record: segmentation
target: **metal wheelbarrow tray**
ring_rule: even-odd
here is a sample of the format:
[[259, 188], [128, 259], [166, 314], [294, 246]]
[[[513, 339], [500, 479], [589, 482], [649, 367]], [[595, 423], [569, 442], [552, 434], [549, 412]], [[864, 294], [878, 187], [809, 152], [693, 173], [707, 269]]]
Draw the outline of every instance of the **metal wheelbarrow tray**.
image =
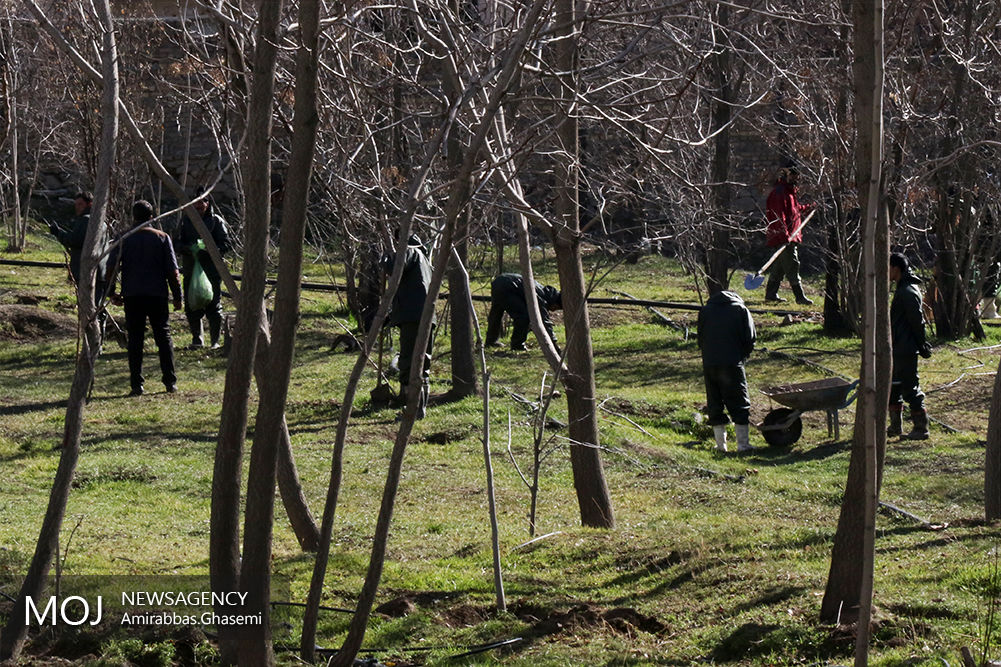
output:
[[788, 446], [794, 444], [800, 438], [802, 431], [801, 415], [805, 412], [813, 410], [824, 410], [827, 414], [828, 437], [840, 438], [840, 427], [838, 417], [838, 411], [847, 407], [855, 400], [858, 380], [850, 381], [839, 378], [827, 378], [810, 382], [776, 386], [762, 389], [761, 393], [785, 407], [770, 411], [758, 428], [770, 446]]

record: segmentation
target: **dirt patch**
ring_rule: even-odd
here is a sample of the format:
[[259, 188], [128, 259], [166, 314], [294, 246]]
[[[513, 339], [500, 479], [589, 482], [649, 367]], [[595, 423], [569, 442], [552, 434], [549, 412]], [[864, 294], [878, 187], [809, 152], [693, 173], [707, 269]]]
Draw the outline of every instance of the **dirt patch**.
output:
[[448, 428], [425, 435], [421, 440], [431, 444], [444, 445], [452, 442], [464, 440], [477, 428], [471, 425], [462, 425]]
[[437, 606], [440, 602], [450, 600], [463, 594], [458, 592], [427, 591], [423, 592], [412, 592], [404, 593], [374, 608], [376, 612], [394, 618], [403, 617], [415, 612], [419, 608]]
[[636, 323], [648, 323], [656, 317], [649, 313], [643, 307], [627, 306], [618, 306], [594, 305], [589, 307], [588, 316], [592, 328], [607, 328]]
[[457, 628], [474, 626], [488, 619], [492, 613], [492, 608], [483, 607], [466, 604], [460, 604], [460, 605], [442, 610], [439, 614], [439, 618], [444, 625], [451, 628]]
[[29, 305], [0, 305], [0, 340], [13, 340], [28, 341], [55, 338], [63, 338], [68, 336], [75, 335], [77, 323], [75, 318], [68, 315], [58, 313]]
[[[939, 389], [922, 378], [922, 386], [928, 393], [929, 415], [960, 431], [973, 432], [986, 432], [987, 422], [994, 380], [994, 375], [971, 375], [963, 378], [951, 386]], [[987, 372], [994, 369], [989, 366], [973, 372]]]
[[650, 419], [658, 419], [671, 412], [674, 407], [659, 407], [644, 401], [632, 401], [622, 398], [614, 397], [602, 402], [601, 406], [611, 412], [616, 413], [630, 417], [638, 417]]
[[591, 603], [578, 604], [566, 610], [547, 610], [531, 603], [517, 602], [509, 608], [510, 612], [531, 625], [533, 634], [540, 636], [550, 635], [568, 631], [578, 632], [589, 628], [607, 627], [620, 634], [634, 636], [637, 630], [657, 635], [667, 632], [669, 628], [658, 619], [640, 613], [634, 609], [626, 607], [619, 607], [608, 610]]

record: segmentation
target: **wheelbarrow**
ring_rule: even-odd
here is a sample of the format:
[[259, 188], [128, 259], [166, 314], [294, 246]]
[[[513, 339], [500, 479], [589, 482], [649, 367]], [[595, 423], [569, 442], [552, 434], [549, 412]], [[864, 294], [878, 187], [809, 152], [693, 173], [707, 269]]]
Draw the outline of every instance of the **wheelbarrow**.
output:
[[840, 438], [840, 430], [838, 411], [847, 407], [855, 400], [859, 381], [849, 381], [839, 378], [828, 378], [805, 383], [782, 385], [764, 389], [760, 392], [785, 407], [771, 410], [758, 427], [767, 443], [772, 446], [781, 447], [790, 446], [799, 440], [802, 432], [801, 414], [813, 410], [824, 410], [827, 414], [828, 437]]

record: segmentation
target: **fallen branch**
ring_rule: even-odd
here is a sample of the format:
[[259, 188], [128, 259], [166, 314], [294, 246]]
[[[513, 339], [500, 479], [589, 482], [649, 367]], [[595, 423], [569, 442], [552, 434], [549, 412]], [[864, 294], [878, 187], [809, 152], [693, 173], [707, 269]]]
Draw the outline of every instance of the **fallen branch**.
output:
[[948, 523], [938, 524], [934, 524], [910, 512], [884, 501], [880, 501], [878, 506], [894, 514], [911, 520], [919, 524], [924, 528], [931, 530], [940, 530], [948, 527]]
[[[689, 328], [685, 325], [677, 323], [655, 308], [647, 304], [646, 309], [653, 314], [664, 324], [680, 331], [683, 333], [684, 340], [688, 341], [689, 335]], [[639, 301], [636, 297], [628, 293], [621, 291], [609, 289], [608, 291], [614, 294], [618, 294], [626, 297], [634, 301]]]

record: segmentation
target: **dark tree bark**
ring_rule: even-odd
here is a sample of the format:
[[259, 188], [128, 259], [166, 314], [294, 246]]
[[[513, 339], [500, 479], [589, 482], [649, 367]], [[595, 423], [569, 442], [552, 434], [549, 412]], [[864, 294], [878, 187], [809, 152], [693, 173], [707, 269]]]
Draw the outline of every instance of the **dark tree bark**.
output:
[[[241, 554], [239, 536], [242, 452], [248, 418], [248, 409], [258, 338], [263, 318], [270, 206], [270, 147], [273, 113], [274, 79], [278, 40], [277, 33], [282, 0], [261, 0], [258, 9], [258, 23], [247, 127], [247, 144], [241, 167], [246, 190], [244, 224], [244, 260], [242, 286], [237, 303], [237, 326], [227, 369], [213, 476], [210, 527], [210, 578], [213, 591], [238, 591]], [[234, 628], [222, 625], [219, 629], [220, 654], [224, 663], [231, 664], [238, 660]]]
[[265, 363], [267, 381], [259, 384], [259, 405], [249, 471], [244, 534], [244, 555], [240, 576], [240, 589], [247, 593], [247, 613], [261, 615], [264, 620], [262, 631], [242, 640], [239, 649], [239, 665], [274, 665], [274, 657], [270, 628], [270, 586], [274, 498], [280, 438], [285, 426], [285, 409], [294, 354], [295, 334], [299, 318], [305, 224], [318, 120], [316, 99], [317, 93], [319, 0], [299, 0], [299, 42], [296, 58], [294, 113], [292, 131], [292, 146], [283, 201], [277, 292], [275, 301], [274, 334]]
[[[952, 165], [937, 172], [938, 212], [934, 222], [937, 244], [937, 253], [935, 267], [935, 297], [933, 303], [936, 333], [939, 337], [953, 340], [973, 333], [979, 338], [983, 338], [983, 330], [976, 313], [974, 300], [970, 294], [969, 285], [971, 281], [970, 260], [973, 253], [973, 233], [977, 220], [974, 211], [976, 205], [976, 194], [969, 189], [970, 157], [966, 155], [961, 157]], [[943, 139], [942, 155], [950, 155], [959, 147], [964, 124], [969, 123], [971, 103], [968, 94], [970, 76], [965, 59], [974, 49], [975, 11], [979, 3], [969, 0], [963, 4], [963, 25], [964, 41], [962, 53], [951, 56], [958, 59], [952, 64], [954, 75], [948, 127]]]
[[882, 1], [853, 3], [855, 58], [853, 73], [855, 82], [857, 139], [856, 150], [857, 177], [864, 214], [863, 226], [865, 230], [863, 348], [859, 397], [849, 472], [835, 539], [828, 582], [821, 608], [821, 619], [826, 622], [858, 620], [855, 665], [866, 665], [871, 607], [875, 521], [886, 441], [885, 431], [891, 369], [888, 305], [888, 221], [882, 189], [882, 96], [883, 84]]
[[[710, 246], [707, 250], [706, 264], [707, 274], [707, 288], [710, 295], [727, 289], [729, 285], [730, 245], [730, 231], [727, 220], [731, 201], [731, 189], [729, 184], [731, 153], [730, 144], [732, 108], [734, 93], [731, 81], [732, 75], [731, 49], [728, 44], [716, 43], [712, 67], [717, 89], [712, 107], [711, 131], [715, 134], [710, 178], [712, 183], [715, 214], [711, 219]], [[714, 23], [720, 26], [728, 26], [730, 22], [730, 7], [720, 3], [714, 7]], [[715, 29], [713, 35], [720, 34]]]
[[993, 387], [986, 443], [985, 482], [985, 517], [987, 521], [996, 521], [1001, 518], [1001, 365], [1000, 363]]
[[[117, 142], [119, 122], [119, 88], [117, 62], [118, 58], [111, 11], [107, 0], [94, 0], [101, 26], [101, 76], [103, 80], [101, 111], [103, 121], [92, 211], [81, 255], [80, 281], [77, 287], [78, 320], [81, 336], [64, 424], [60, 458], [42, 525], [31, 562], [14, 604], [13, 610], [24, 610], [26, 599], [41, 596], [53, 559], [59, 558], [58, 547], [60, 532], [79, 454], [87, 394], [94, 376], [94, 364], [98, 354], [100, 337], [95, 300], [95, 282], [99, 261], [106, 245], [107, 231], [106, 221], [112, 169]], [[12, 613], [0, 639], [0, 660], [14, 659], [22, 652], [28, 629], [19, 613]], [[32, 1], [28, 7], [39, 21], [43, 21], [41, 11]]]
[[[469, 288], [468, 277], [464, 269], [468, 255], [470, 209], [464, 205], [456, 218], [455, 237], [455, 257], [450, 258], [448, 277], [450, 328], [451, 388], [448, 395], [451, 400], [458, 400], [478, 393], [476, 365], [474, 357], [472, 314], [467, 305], [469, 301]], [[446, 148], [446, 158], [450, 175], [458, 179], [463, 162], [463, 142], [458, 130], [450, 133]], [[461, 81], [450, 58], [444, 58], [444, 83], [450, 97], [456, 101], [462, 96]], [[450, 7], [457, 17], [460, 13], [457, 0], [451, 0]]]
[[[595, 392], [594, 367], [589, 318], [585, 300], [586, 290], [581, 261], [581, 238], [579, 215], [579, 123], [574, 111], [579, 66], [576, 32], [584, 10], [577, 0], [557, 0], [554, 26], [559, 34], [554, 48], [556, 67], [561, 74], [557, 104], [557, 137], [559, 145], [554, 166], [556, 223], [553, 238], [561, 289], [566, 333], [566, 373], [563, 378], [567, 394], [571, 462], [582, 524], [589, 527], [614, 528], [614, 514], [600, 455]], [[531, 284], [526, 281], [526, 290], [531, 290]]]

